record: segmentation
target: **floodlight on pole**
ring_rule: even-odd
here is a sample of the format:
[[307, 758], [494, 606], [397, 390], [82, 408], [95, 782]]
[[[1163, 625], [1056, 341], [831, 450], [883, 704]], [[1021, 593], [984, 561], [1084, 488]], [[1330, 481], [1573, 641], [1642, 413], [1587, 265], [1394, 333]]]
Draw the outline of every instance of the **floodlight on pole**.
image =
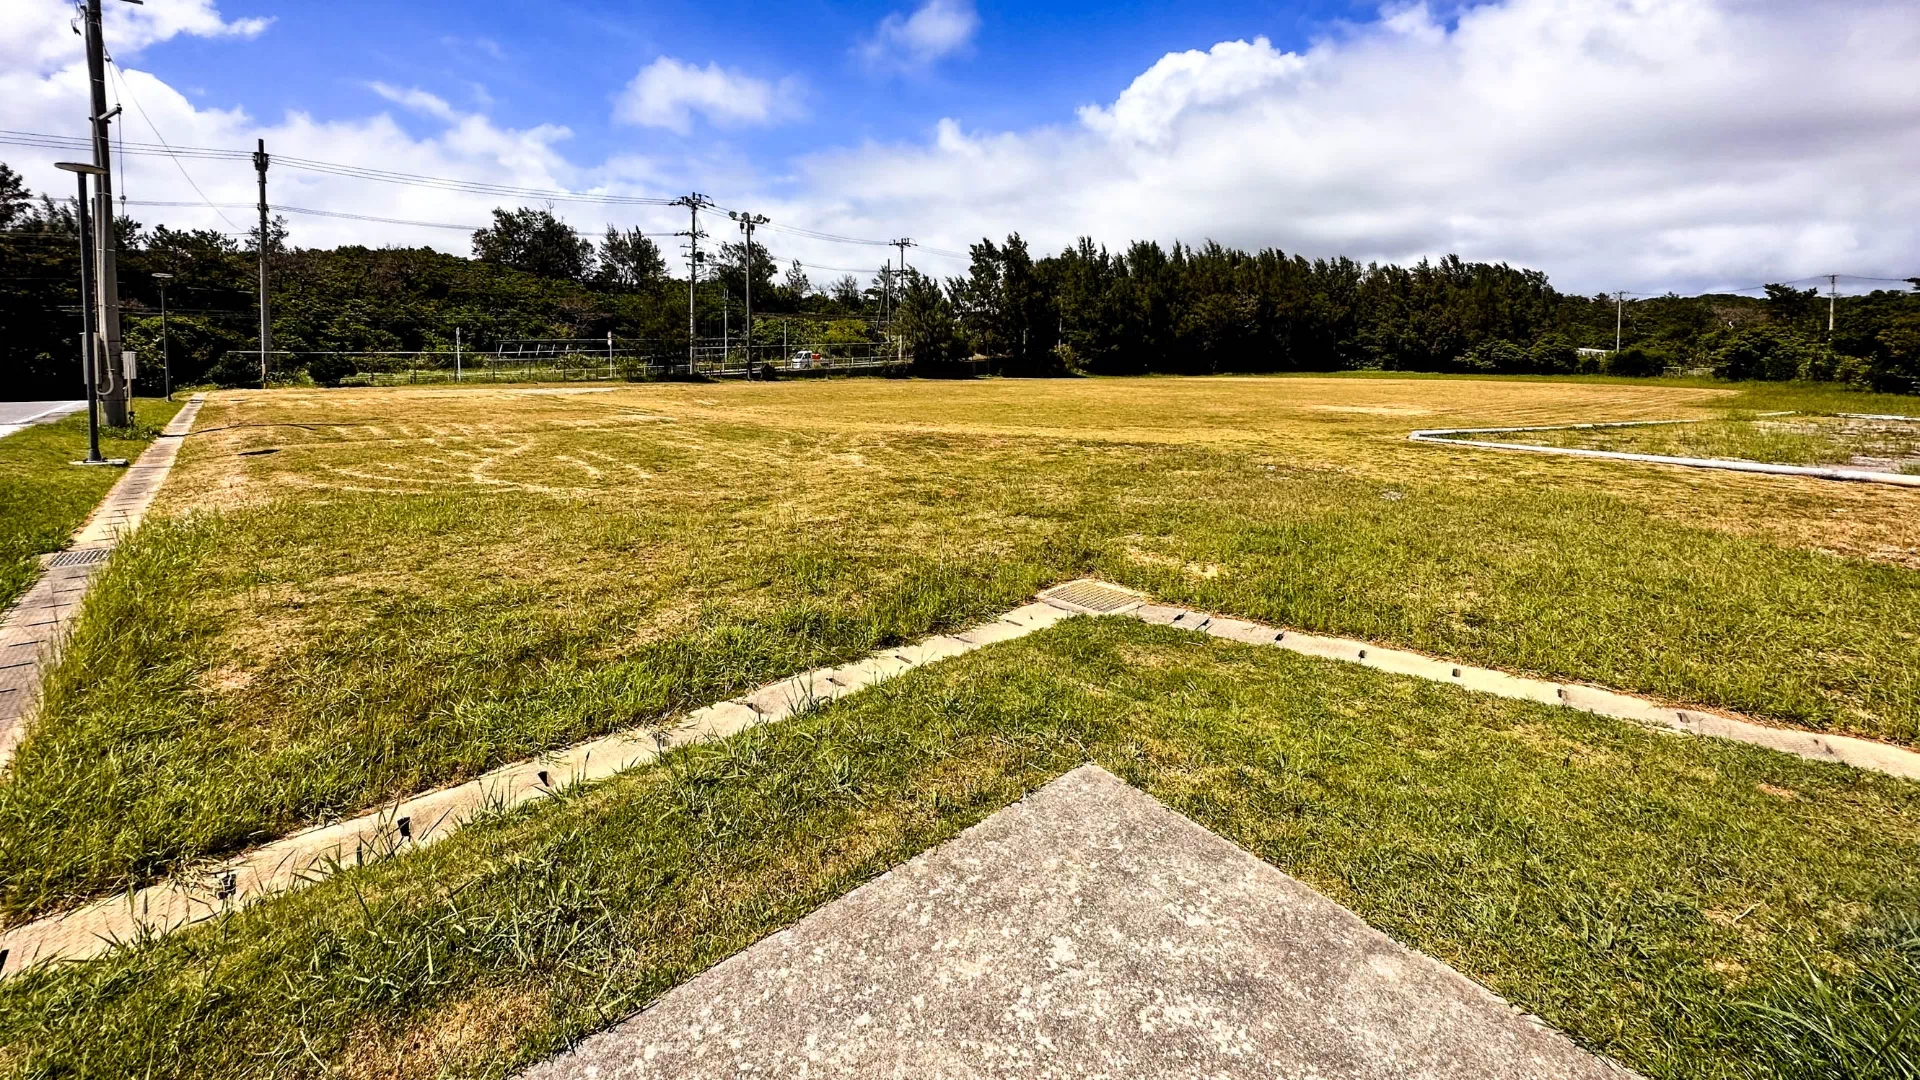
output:
[[76, 221], [80, 245], [80, 288], [83, 328], [81, 353], [88, 411], [89, 450], [87, 458], [76, 464], [95, 465], [122, 464], [103, 458], [99, 447], [99, 395], [97, 383], [95, 297], [93, 287], [94, 263], [87, 177], [104, 175], [105, 170], [97, 165], [73, 162], [59, 162], [55, 168], [75, 174], [77, 183]]
[[752, 322], [751, 287], [753, 276], [753, 231], [757, 226], [769, 223], [770, 219], [764, 215], [729, 211], [727, 216], [739, 224], [744, 233], [745, 245], [743, 265], [746, 355], [746, 377], [750, 382], [753, 378], [752, 359]]

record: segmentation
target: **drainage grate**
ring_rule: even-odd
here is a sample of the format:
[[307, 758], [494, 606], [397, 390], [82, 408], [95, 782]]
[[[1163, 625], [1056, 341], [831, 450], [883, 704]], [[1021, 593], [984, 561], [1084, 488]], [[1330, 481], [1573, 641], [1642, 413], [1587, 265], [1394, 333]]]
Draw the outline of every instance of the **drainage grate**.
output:
[[96, 565], [106, 560], [110, 553], [110, 549], [101, 548], [62, 551], [55, 553], [45, 564], [50, 568]]
[[1060, 607], [1089, 614], [1108, 614], [1120, 612], [1137, 606], [1143, 602], [1143, 596], [1106, 583], [1088, 579], [1081, 579], [1052, 588], [1041, 593], [1039, 598]]

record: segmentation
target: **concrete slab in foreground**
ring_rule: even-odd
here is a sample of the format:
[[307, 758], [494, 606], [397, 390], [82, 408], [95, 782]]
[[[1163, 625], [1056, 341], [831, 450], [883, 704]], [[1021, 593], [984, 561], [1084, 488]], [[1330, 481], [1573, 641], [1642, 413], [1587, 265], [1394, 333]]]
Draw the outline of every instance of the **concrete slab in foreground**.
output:
[[1398, 945], [1337, 904], [1092, 765], [1083, 768], [686, 983], [649, 1009], [522, 1075], [525, 1080], [758, 1077], [1007, 1077], [1574, 1078], [1619, 1078], [1632, 1075], [1576, 1046], [1437, 961]]

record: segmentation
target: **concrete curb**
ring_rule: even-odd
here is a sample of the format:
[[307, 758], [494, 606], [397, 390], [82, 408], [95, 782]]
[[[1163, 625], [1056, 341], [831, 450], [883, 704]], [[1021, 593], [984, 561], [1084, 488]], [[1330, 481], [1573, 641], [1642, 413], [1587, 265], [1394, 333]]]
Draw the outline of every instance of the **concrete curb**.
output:
[[1503, 697], [1566, 706], [1667, 730], [1751, 743], [1802, 757], [1920, 780], [1920, 753], [1862, 739], [1767, 727], [1737, 717], [1666, 705], [1647, 699], [1582, 685], [1532, 679], [1345, 638], [1326, 637], [1149, 602], [1144, 594], [1088, 578], [1045, 589], [1037, 600], [968, 630], [878, 652], [851, 664], [808, 671], [692, 712], [662, 733], [630, 729], [498, 768], [466, 783], [410, 797], [349, 820], [311, 828], [201, 870], [0, 933], [0, 979], [40, 962], [89, 959], [141, 935], [161, 935], [320, 879], [337, 869], [378, 860], [441, 840], [484, 812], [513, 808], [572, 784], [596, 781], [651, 763], [672, 749], [725, 739], [750, 728], [790, 718], [922, 666], [1023, 637], [1075, 616], [1131, 618], [1254, 645], [1284, 648], [1305, 655], [1353, 663]]
[[[1695, 420], [1669, 420], [1592, 423], [1491, 428], [1427, 429], [1410, 432], [1409, 441], [1450, 446], [1537, 453], [1671, 465], [1705, 469], [1920, 487], [1920, 476], [1846, 468], [1786, 465], [1730, 459], [1711, 459], [1483, 441], [1456, 436], [1671, 425], [1703, 422]], [[1873, 414], [1837, 413], [1846, 418], [1920, 422], [1920, 417]]]
[[70, 540], [68, 549], [46, 558], [43, 575], [0, 620], [0, 767], [10, 760], [30, 722], [42, 672], [53, 663], [66, 628], [78, 612], [95, 573], [104, 566], [111, 551], [138, 527], [173, 465], [185, 435], [189, 432], [206, 395], [194, 395], [123, 475]]
[[615, 733], [494, 770], [466, 783], [403, 799], [368, 814], [299, 832], [228, 860], [134, 892], [29, 923], [0, 935], [0, 979], [41, 961], [86, 959], [105, 953], [117, 943], [145, 935], [160, 935], [325, 877], [337, 868], [358, 865], [436, 842], [485, 812], [509, 809], [573, 784], [597, 781], [652, 762], [668, 750], [729, 737], [754, 726], [780, 721], [875, 685], [911, 669], [1032, 633], [1070, 617], [1067, 610], [1036, 601], [965, 631], [883, 651], [855, 663], [805, 672], [767, 685], [745, 695], [696, 710], [662, 733], [640, 730]]

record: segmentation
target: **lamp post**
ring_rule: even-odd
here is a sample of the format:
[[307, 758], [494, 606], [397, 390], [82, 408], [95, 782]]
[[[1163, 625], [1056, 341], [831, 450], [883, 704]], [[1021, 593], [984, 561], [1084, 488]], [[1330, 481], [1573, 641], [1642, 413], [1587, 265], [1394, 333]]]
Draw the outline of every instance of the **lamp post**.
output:
[[77, 224], [80, 244], [81, 302], [83, 319], [82, 358], [88, 409], [89, 453], [85, 460], [75, 464], [92, 465], [125, 464], [102, 458], [99, 445], [99, 399], [96, 356], [96, 325], [93, 289], [94, 263], [91, 239], [92, 225], [88, 208], [88, 176], [103, 176], [106, 170], [91, 164], [61, 161], [56, 168], [76, 174], [77, 184]]
[[160, 291], [162, 325], [161, 330], [162, 342], [164, 391], [166, 400], [171, 401], [170, 357], [167, 327], [167, 308], [166, 291], [168, 282], [175, 276], [170, 273], [158, 272], [152, 275], [158, 283]]
[[746, 355], [746, 377], [750, 382], [753, 378], [752, 359], [752, 320], [751, 287], [754, 274], [753, 263], [753, 232], [757, 226], [769, 223], [770, 219], [764, 215], [729, 211], [729, 217], [739, 223], [745, 238], [745, 255], [743, 269], [744, 291]]

